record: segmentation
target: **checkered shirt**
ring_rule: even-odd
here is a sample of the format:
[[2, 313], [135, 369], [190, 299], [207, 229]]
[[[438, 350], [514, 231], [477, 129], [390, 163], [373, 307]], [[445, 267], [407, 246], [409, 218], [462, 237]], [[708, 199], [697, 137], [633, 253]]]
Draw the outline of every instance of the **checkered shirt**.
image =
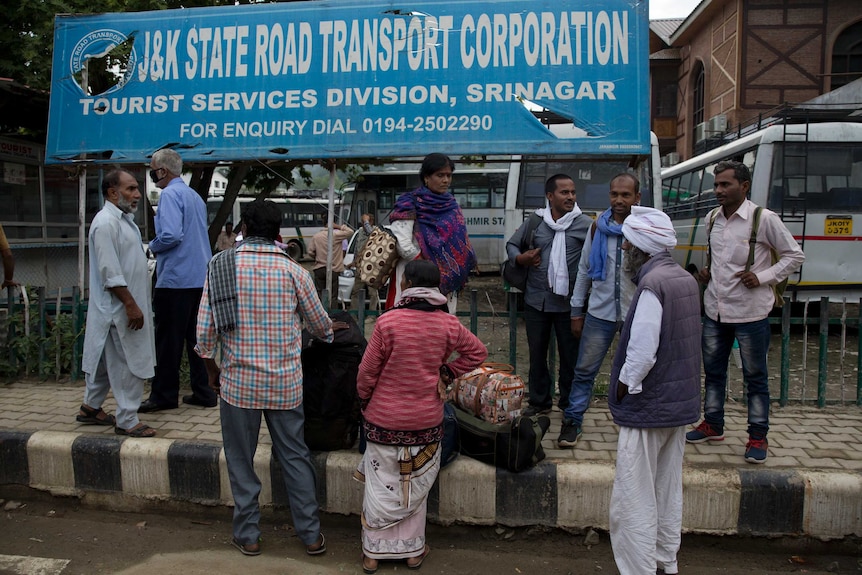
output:
[[236, 268], [238, 307], [237, 330], [222, 334], [217, 333], [209, 297], [208, 284], [204, 287], [197, 320], [197, 349], [200, 356], [213, 359], [217, 342], [221, 345], [221, 398], [239, 408], [283, 410], [296, 408], [302, 401], [301, 337], [302, 323], [314, 336], [332, 342], [332, 324], [316, 293], [310, 273], [284, 255], [274, 244], [243, 244], [236, 249]]

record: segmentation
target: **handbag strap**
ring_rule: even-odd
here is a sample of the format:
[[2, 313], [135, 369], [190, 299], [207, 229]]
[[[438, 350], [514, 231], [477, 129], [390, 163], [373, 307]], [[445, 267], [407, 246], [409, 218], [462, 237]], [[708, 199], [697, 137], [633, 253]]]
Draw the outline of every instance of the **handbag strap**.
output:
[[485, 373], [501, 373], [512, 374], [514, 370], [513, 366], [509, 364], [498, 362], [485, 362], [480, 365], [485, 371]]

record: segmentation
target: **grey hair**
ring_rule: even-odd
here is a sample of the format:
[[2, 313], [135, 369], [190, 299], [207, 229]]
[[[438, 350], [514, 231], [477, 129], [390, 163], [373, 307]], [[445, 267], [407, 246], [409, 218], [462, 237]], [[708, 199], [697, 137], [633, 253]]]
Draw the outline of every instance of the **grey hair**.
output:
[[159, 168], [165, 169], [173, 175], [178, 176], [182, 174], [183, 161], [180, 155], [174, 150], [167, 148], [163, 148], [153, 153], [151, 161], [151, 164]]
[[633, 276], [638, 273], [643, 265], [649, 260], [651, 256], [630, 242], [630, 245], [624, 254], [623, 265], [624, 271], [631, 272]]

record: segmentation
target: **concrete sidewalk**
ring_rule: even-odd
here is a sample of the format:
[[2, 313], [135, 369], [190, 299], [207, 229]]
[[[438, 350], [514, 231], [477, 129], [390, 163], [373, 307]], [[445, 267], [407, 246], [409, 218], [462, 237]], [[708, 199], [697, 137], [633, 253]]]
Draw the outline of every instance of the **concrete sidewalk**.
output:
[[[149, 500], [175, 500], [211, 505], [232, 505], [221, 441], [219, 410], [185, 406], [142, 416], [142, 421], [159, 430], [157, 439], [133, 439], [116, 436], [111, 428], [80, 425], [74, 420], [83, 395], [83, 383], [27, 382], [0, 385], [0, 484], [21, 484], [58, 494], [87, 498], [113, 496], [126, 507], [145, 509]], [[768, 461], [762, 465], [747, 464], [742, 458], [747, 437], [745, 408], [730, 401], [727, 406], [726, 440], [717, 444], [687, 445], [684, 468], [684, 528], [687, 532], [773, 536], [804, 535], [825, 539], [862, 535], [862, 409], [855, 406], [818, 408], [802, 407], [772, 408]], [[582, 437], [574, 450], [557, 450], [555, 442], [560, 430], [561, 412], [551, 414], [552, 425], [543, 443], [547, 459], [530, 471], [514, 474], [462, 456], [442, 472], [429, 502], [429, 515], [439, 523], [542, 525], [572, 529], [607, 528], [607, 511], [612, 487], [617, 432], [604, 401], [599, 399], [587, 413]], [[360, 456], [355, 450], [315, 454], [319, 501], [326, 512], [357, 515], [361, 510], [362, 488], [349, 478]], [[264, 426], [256, 464], [263, 485], [261, 503], [285, 506], [287, 498], [280, 470], [271, 457], [270, 438]], [[103, 408], [112, 413], [116, 407], [110, 397]]]

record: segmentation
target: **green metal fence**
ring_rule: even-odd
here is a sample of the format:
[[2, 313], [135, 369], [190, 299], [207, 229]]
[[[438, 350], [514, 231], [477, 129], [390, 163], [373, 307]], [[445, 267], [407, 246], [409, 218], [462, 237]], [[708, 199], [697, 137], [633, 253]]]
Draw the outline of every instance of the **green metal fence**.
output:
[[[809, 305], [804, 305], [800, 315], [791, 316], [791, 305], [784, 306], [780, 317], [771, 318], [772, 323], [780, 326], [780, 334], [776, 334], [773, 349], [780, 348], [780, 362], [770, 364], [771, 373], [779, 373], [776, 398], [781, 406], [791, 403], [814, 403], [821, 408], [831, 404], [862, 406], [862, 341], [859, 337], [859, 327], [862, 322], [862, 302], [835, 302], [822, 297], [816, 315], [808, 316]], [[44, 288], [29, 288], [25, 290], [6, 289], [5, 340], [0, 358], [0, 369], [6, 377], [32, 376], [79, 379], [86, 310], [86, 306], [77, 287], [48, 294]], [[523, 361], [526, 343], [517, 293], [507, 293], [507, 309], [498, 311], [487, 305], [480, 305], [479, 292], [474, 289], [466, 293], [469, 304], [465, 311], [463, 303], [457, 315], [476, 336], [487, 338], [489, 334], [480, 330], [480, 320], [498, 322], [507, 337], [500, 339], [496, 360], [509, 362], [517, 371], [519, 351]], [[740, 370], [732, 364], [729, 368], [729, 394], [743, 398], [745, 393]], [[361, 308], [351, 311], [364, 331], [370, 330], [371, 323], [366, 324], [366, 318], [379, 316], [380, 311]], [[555, 345], [552, 339], [549, 355], [551, 373], [555, 373]], [[363, 301], [364, 293], [360, 292], [358, 301]]]

